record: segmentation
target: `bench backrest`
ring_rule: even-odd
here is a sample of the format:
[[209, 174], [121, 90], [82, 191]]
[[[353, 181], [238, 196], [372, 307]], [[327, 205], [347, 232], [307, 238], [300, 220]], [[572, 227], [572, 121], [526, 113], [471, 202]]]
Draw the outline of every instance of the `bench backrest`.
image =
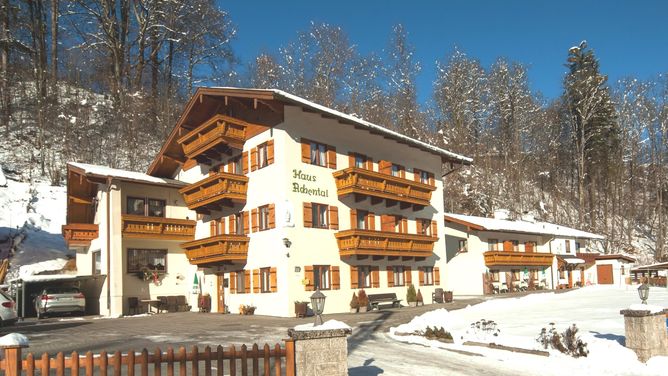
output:
[[367, 298], [371, 301], [376, 300], [393, 300], [397, 299], [397, 297], [396, 293], [384, 293], [380, 294], [369, 294]]

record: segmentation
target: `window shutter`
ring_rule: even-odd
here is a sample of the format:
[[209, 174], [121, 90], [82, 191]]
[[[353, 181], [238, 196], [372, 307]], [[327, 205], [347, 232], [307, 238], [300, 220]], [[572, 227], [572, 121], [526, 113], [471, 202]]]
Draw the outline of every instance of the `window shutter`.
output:
[[242, 171], [245, 176], [248, 172], [248, 151], [242, 153]]
[[269, 165], [274, 163], [274, 140], [272, 139], [267, 142], [267, 162]]
[[230, 272], [229, 275], [229, 291], [231, 294], [235, 294], [236, 292], [236, 281], [237, 275], [236, 277], [236, 272]]
[[381, 231], [390, 232], [394, 232], [394, 228], [395, 218], [393, 215], [381, 215]]
[[355, 153], [351, 152], [349, 152], [348, 155], [349, 167], [355, 167], [355, 160], [356, 158]]
[[[235, 171], [234, 170], [234, 165], [233, 160], [229, 160], [231, 161], [228, 161], [227, 166], [226, 168], [228, 173], [239, 173]], [[222, 165], [220, 171], [222, 172]]]
[[418, 285], [422, 285], [424, 281], [424, 272], [423, 268], [420, 267], [418, 270], [419, 270], [419, 276]]
[[375, 231], [375, 216], [373, 213], [369, 213], [367, 216], [367, 226], [369, 230], [374, 231]]
[[350, 229], [357, 229], [357, 210], [355, 209], [351, 209], [350, 212]]
[[253, 292], [255, 293], [259, 293], [260, 291], [260, 270], [258, 269], [254, 269], [253, 272]]
[[423, 220], [419, 218], [418, 218], [415, 220], [416, 224], [416, 233], [418, 234], [422, 234], [424, 233], [423, 226]]
[[434, 278], [434, 284], [436, 285], [440, 285], [440, 272], [439, 267], [435, 267], [433, 268]]
[[379, 278], [379, 267], [377, 266], [373, 266], [371, 269], [371, 278], [372, 286], [373, 288], [377, 288], [380, 287]]
[[228, 234], [235, 234], [236, 232], [236, 218], [234, 214], [228, 216]]
[[304, 227], [308, 227], [309, 228], [313, 227], [312, 220], [312, 207], [311, 203], [305, 202], [303, 204], [303, 215]]
[[244, 226], [243, 225], [244, 231], [244, 235], [248, 235], [250, 232], [250, 216], [248, 211], [244, 211], [246, 212], [243, 212], [243, 216]]
[[271, 269], [270, 267], [270, 291], [273, 292], [277, 292], [277, 269], [276, 267], [272, 267]]
[[304, 277], [307, 281], [304, 286], [305, 286], [305, 291], [313, 291], [315, 290], [314, 285], [314, 270], [313, 266], [306, 266], [304, 267], [305, 273], [305, 277]]
[[408, 233], [407, 228], [408, 230], [408, 222], [407, 218], [401, 218], [400, 223], [400, 227], [401, 233]]
[[392, 163], [388, 161], [382, 160], [380, 161], [379, 162], [379, 172], [385, 174], [391, 174], [391, 169]]
[[215, 220], [211, 220], [210, 223], [210, 236], [215, 236], [216, 234], [216, 222]]
[[244, 270], [244, 284], [245, 282], [244, 291], [246, 293], [250, 293], [251, 285], [251, 279], [250, 270]]
[[413, 172], [414, 181], [418, 182], [420, 181], [420, 177], [421, 171], [419, 169], [415, 168], [414, 167]]
[[268, 207], [268, 228], [271, 229], [275, 228], [275, 204], [269, 204]]
[[398, 167], [399, 177], [404, 178], [405, 178], [405, 170], [404, 166], [398, 165]]
[[437, 222], [436, 220], [432, 220], [431, 223], [431, 232], [433, 237], [437, 237], [438, 235], [438, 227]]
[[371, 171], [373, 171], [373, 159], [369, 157], [366, 157], [366, 168]]
[[338, 208], [335, 206], [329, 206], [328, 210], [329, 212], [329, 228], [333, 230], [338, 230], [339, 228], [338, 212]]
[[394, 282], [393, 273], [394, 275], [393, 269], [391, 266], [387, 266], [386, 270], [387, 270], [388, 287], [394, 287]]
[[356, 266], [350, 266], [351, 284], [351, 289], [357, 289], [359, 285], [358, 282], [358, 270]]
[[251, 151], [251, 171], [253, 171], [257, 170], [258, 164], [258, 155], [257, 148], [253, 148]]
[[429, 181], [429, 185], [430, 185], [434, 186], [435, 184], [435, 175], [432, 173], [428, 173]]
[[256, 207], [254, 210], [253, 208], [251, 212], [252, 220], [252, 232], [254, 233], [259, 231], [258, 216], [258, 210]]
[[310, 155], [310, 141], [303, 138], [301, 140], [301, 146], [302, 162], [306, 163], [310, 163], [311, 162]]
[[404, 277], [405, 283], [406, 285], [410, 285], [412, 282], [412, 272], [411, 267], [407, 267], [404, 267]]
[[331, 269], [331, 275], [332, 281], [331, 279], [332, 285], [332, 289], [336, 290], [340, 289], [340, 271], [339, 266], [332, 266]]
[[337, 168], [337, 164], [336, 157], [337, 156], [335, 147], [327, 145], [327, 167], [332, 169], [336, 169]]

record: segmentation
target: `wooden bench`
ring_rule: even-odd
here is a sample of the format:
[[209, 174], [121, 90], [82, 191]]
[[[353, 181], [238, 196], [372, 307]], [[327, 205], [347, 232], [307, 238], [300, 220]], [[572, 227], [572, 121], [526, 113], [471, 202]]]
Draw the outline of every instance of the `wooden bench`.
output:
[[401, 299], [397, 299], [396, 293], [384, 293], [380, 294], [369, 294], [368, 296], [369, 302], [373, 309], [378, 309], [380, 303], [391, 303], [393, 308], [396, 306], [401, 307]]

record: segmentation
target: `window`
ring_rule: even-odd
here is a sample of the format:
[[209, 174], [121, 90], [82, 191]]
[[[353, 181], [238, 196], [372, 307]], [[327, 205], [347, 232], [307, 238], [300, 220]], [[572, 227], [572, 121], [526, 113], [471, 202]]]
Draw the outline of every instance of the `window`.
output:
[[149, 270], [166, 271], [166, 260], [167, 250], [163, 249], [135, 249], [131, 248], [128, 249], [127, 268], [128, 273], [140, 272], [147, 269]]
[[425, 219], [418, 219], [415, 221], [419, 222], [418, 227], [418, 234], [432, 236], [432, 233], [431, 220]]
[[458, 253], [463, 253], [468, 251], [467, 246], [467, 239], [461, 239], [457, 242], [459, 242], [458, 247]]
[[327, 210], [328, 206], [323, 204], [319, 204], [313, 203], [312, 206], [312, 227], [317, 228], [328, 228], [327, 215]]
[[268, 161], [268, 145], [267, 143], [263, 143], [257, 147], [258, 163], [258, 168], [262, 168], [267, 166], [269, 164]]
[[429, 184], [429, 173], [425, 171], [419, 171], [419, 181], [424, 184]]
[[363, 155], [359, 154], [355, 154], [355, 167], [360, 168], [366, 168], [367, 158]]
[[227, 172], [234, 174], [243, 174], [242, 167], [242, 159], [241, 155], [238, 156], [230, 160], [228, 166], [229, 171]]
[[370, 266], [359, 266], [357, 267], [358, 275], [358, 287], [361, 288], [370, 288], [371, 286], [371, 270]]
[[239, 235], [243, 235], [244, 233], [244, 215], [243, 211], [238, 213], [234, 214], [235, 218], [235, 229], [234, 227], [235, 234]]
[[433, 267], [424, 267], [423, 270], [423, 278], [421, 282], [421, 285], [432, 285], [434, 284], [433, 273]]
[[515, 240], [512, 240], [513, 250], [515, 252], [519, 252], [519, 241]]
[[366, 219], [368, 215], [368, 211], [361, 210], [357, 210], [356, 215], [356, 228], [359, 229], [368, 229], [367, 222], [366, 224]]
[[327, 167], [327, 161], [326, 157], [327, 153], [327, 149], [326, 145], [314, 142], [310, 142], [310, 163], [316, 165]]
[[133, 197], [128, 197], [126, 210], [127, 214], [144, 216], [161, 217], [165, 217], [165, 213], [166, 201], [164, 200], [153, 199], [149, 199]]
[[396, 177], [400, 177], [400, 172], [401, 170], [399, 165], [393, 164], [392, 163], [391, 170], [391, 175]]
[[576, 253], [579, 253], [581, 248], [581, 243], [579, 242], [575, 242], [575, 245]]
[[315, 289], [325, 290], [329, 290], [331, 287], [330, 270], [330, 266], [325, 266], [322, 265], [318, 266], [313, 266], [313, 283]]
[[260, 290], [262, 293], [266, 293], [271, 292], [271, 273], [270, 268], [261, 268], [260, 271]]
[[565, 241], [566, 253], [570, 253], [570, 248], [571, 250], [570, 244], [570, 240], [567, 240]]
[[491, 251], [497, 251], [498, 249], [498, 239], [488, 239], [488, 250]]
[[394, 266], [393, 269], [393, 283], [395, 287], [398, 286], [403, 286], [405, 285], [404, 274], [404, 267], [402, 266]]
[[259, 216], [259, 223], [258, 223], [260, 231], [269, 229], [269, 207], [270, 206], [266, 205], [258, 208]]
[[521, 280], [520, 271], [518, 270], [511, 270], [514, 282], [515, 281], [519, 281]]
[[244, 293], [246, 290], [246, 276], [243, 270], [239, 272], [235, 273], [236, 285], [236, 292], [239, 293]]
[[126, 210], [127, 214], [145, 216], [145, 199], [143, 198], [127, 197], [127, 205]]
[[499, 282], [499, 271], [497, 270], [490, 270], [490, 277], [492, 282]]
[[97, 250], [97, 251], [92, 252], [92, 274], [95, 275], [100, 275], [101, 273], [101, 251]]

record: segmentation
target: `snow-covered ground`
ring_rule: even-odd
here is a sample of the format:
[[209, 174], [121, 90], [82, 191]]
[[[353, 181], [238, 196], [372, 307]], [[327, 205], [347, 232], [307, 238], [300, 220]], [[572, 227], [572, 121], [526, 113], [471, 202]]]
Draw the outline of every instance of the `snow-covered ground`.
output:
[[[505, 368], [518, 369], [531, 374], [550, 375], [668, 375], [668, 357], [654, 357], [645, 364], [638, 361], [635, 353], [624, 347], [624, 320], [619, 311], [639, 302], [637, 290], [633, 287], [621, 288], [599, 286], [592, 286], [561, 294], [548, 293], [528, 295], [520, 298], [494, 299], [481, 304], [450, 312], [444, 309], [428, 312], [415, 318], [410, 322], [390, 330], [390, 337], [397, 341], [428, 346], [436, 357], [443, 348], [483, 354], [485, 360], [476, 359], [477, 363], [486, 361], [492, 370], [502, 362]], [[579, 335], [588, 345], [589, 357], [575, 359], [550, 350], [550, 357], [517, 353], [480, 347], [464, 346], [463, 341], [493, 342], [498, 344], [529, 349], [543, 350], [536, 340], [542, 328], [549, 328], [549, 323], [553, 323], [560, 332], [575, 323], [580, 330]], [[402, 336], [395, 333], [411, 333], [424, 330], [428, 326], [443, 327], [452, 333], [455, 343], [447, 344], [414, 335]], [[500, 332], [498, 336], [488, 336], [471, 330], [471, 324], [482, 319], [493, 320]], [[649, 304], [668, 307], [668, 291], [664, 288], [651, 288]]]

